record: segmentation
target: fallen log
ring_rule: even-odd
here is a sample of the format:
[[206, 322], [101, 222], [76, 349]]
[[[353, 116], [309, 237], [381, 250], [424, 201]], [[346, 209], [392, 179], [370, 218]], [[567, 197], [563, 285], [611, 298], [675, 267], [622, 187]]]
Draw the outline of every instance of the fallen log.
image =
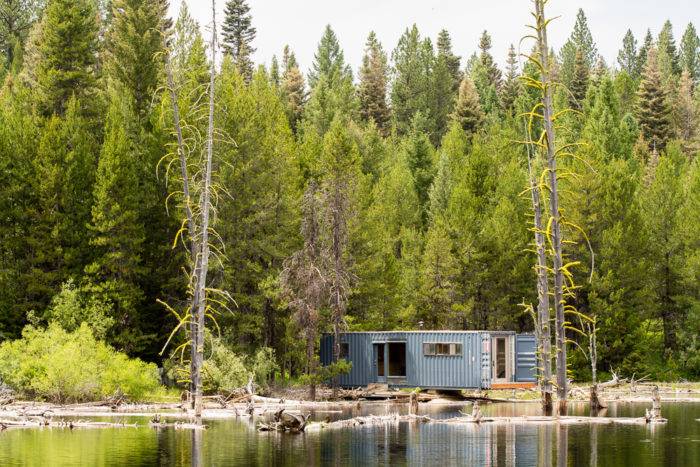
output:
[[306, 431], [318, 431], [326, 429], [333, 429], [357, 427], [368, 426], [377, 426], [382, 425], [397, 424], [401, 422], [428, 422], [432, 419], [426, 416], [410, 415], [401, 416], [397, 414], [391, 414], [393, 415], [377, 416], [372, 415], [331, 422], [326, 422], [312, 423], [306, 426]]
[[59, 420], [55, 421], [50, 419], [16, 419], [18, 420], [2, 419], [0, 422], [5, 428], [41, 428], [45, 427], [56, 428], [67, 428], [71, 429], [78, 428], [111, 428], [138, 427], [138, 424], [129, 424], [121, 422], [116, 423], [112, 422], [98, 422], [74, 420]]

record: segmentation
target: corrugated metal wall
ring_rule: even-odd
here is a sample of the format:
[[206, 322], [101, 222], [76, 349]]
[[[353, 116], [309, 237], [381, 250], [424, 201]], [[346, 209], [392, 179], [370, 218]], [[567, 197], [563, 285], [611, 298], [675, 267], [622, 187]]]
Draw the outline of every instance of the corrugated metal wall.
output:
[[[373, 359], [373, 343], [406, 342], [406, 379], [388, 377], [389, 384], [397, 386], [432, 388], [441, 389], [482, 388], [482, 334], [488, 339], [488, 333], [472, 332], [456, 332], [426, 331], [424, 332], [384, 332], [346, 333], [341, 336], [341, 341], [348, 344], [348, 359], [353, 363], [350, 374], [341, 376], [339, 383], [343, 386], [357, 387], [376, 382], [376, 372]], [[462, 355], [446, 356], [427, 356], [423, 354], [423, 343], [458, 343], [462, 345]], [[326, 365], [332, 361], [333, 347], [333, 335], [324, 335], [321, 340], [321, 364]]]
[[[467, 331], [422, 331], [420, 332], [374, 332], [346, 333], [341, 335], [341, 342], [348, 344], [348, 358], [352, 363], [352, 368], [349, 374], [341, 376], [339, 383], [345, 387], [358, 387], [377, 382], [373, 350], [373, 344], [399, 342], [406, 342], [406, 378], [387, 377], [387, 381], [390, 385], [439, 389], [490, 388], [492, 376], [491, 355], [491, 339], [493, 335], [513, 335], [515, 333]], [[515, 362], [514, 380], [520, 382], [536, 382], [536, 343], [533, 335], [525, 334], [515, 336], [515, 350], [513, 358]], [[423, 355], [423, 343], [462, 343], [462, 354], [451, 356], [437, 356]], [[322, 364], [327, 365], [332, 362], [333, 348], [333, 335], [325, 335], [321, 337], [320, 359]], [[384, 365], [388, 369], [388, 359]]]

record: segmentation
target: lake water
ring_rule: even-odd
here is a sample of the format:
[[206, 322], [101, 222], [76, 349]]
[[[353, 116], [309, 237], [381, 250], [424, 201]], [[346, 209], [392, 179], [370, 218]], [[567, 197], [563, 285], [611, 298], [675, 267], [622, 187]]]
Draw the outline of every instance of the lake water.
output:
[[[163, 465], [190, 466], [269, 465], [307, 466], [336, 465], [428, 465], [570, 466], [700, 466], [700, 420], [700, 401], [696, 403], [662, 403], [662, 414], [670, 420], [667, 424], [651, 426], [617, 425], [580, 425], [564, 427], [553, 425], [510, 425], [452, 426], [436, 424], [402, 424], [386, 427], [368, 427], [316, 432], [297, 435], [256, 432], [253, 422], [236, 420], [206, 421], [210, 428], [203, 432], [169, 429], [156, 430], [147, 426], [147, 419], [135, 419], [144, 426], [137, 428], [94, 429], [10, 429], [0, 433], [0, 466], [24, 465], [39, 466], [120, 466]], [[368, 413], [381, 414], [395, 413], [406, 407], [382, 403], [356, 411], [314, 413], [314, 419], [349, 417]], [[486, 415], [534, 415], [538, 413], [538, 404], [495, 404], [482, 408]], [[641, 417], [648, 404], [612, 403], [605, 416]], [[460, 407], [439, 407], [421, 406], [421, 412], [435, 418], [457, 416]], [[586, 404], [573, 404], [570, 414], [586, 415]], [[470, 411], [470, 405], [461, 408]]]

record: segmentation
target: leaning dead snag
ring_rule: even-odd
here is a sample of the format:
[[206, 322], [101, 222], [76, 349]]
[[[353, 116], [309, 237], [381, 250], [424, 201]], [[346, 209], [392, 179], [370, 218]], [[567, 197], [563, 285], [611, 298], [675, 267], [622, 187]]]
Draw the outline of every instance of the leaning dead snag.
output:
[[558, 412], [562, 415], [566, 414], [567, 404], [567, 371], [564, 298], [564, 274], [563, 270], [561, 216], [559, 206], [559, 196], [557, 166], [556, 138], [554, 125], [553, 92], [554, 83], [551, 77], [547, 28], [549, 21], [545, 16], [544, 7], [546, 0], [535, 0], [535, 11], [538, 55], [541, 78], [542, 103], [543, 139], [548, 171], [550, 211], [550, 219], [547, 231], [553, 254], [552, 263], [554, 279], [554, 298], [556, 349], [556, 378], [558, 402]]

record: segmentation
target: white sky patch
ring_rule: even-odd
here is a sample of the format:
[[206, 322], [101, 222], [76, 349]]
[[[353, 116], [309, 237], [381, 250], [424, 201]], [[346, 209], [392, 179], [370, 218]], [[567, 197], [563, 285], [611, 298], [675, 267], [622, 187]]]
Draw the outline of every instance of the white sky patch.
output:
[[[406, 28], [416, 23], [422, 36], [429, 36], [434, 41], [439, 31], [444, 28], [451, 33], [455, 53], [463, 57], [462, 63], [478, 49], [478, 40], [484, 28], [491, 34], [493, 46], [492, 53], [499, 64], [503, 65], [510, 44], [518, 45], [522, 37], [527, 34], [526, 24], [531, 21], [530, 11], [532, 4], [530, 0], [385, 0], [249, 0], [254, 25], [257, 29], [255, 62], [268, 64], [274, 54], [281, 56], [283, 46], [288, 43], [295, 53], [303, 71], [308, 71], [325, 25], [329, 23], [336, 33], [344, 51], [346, 60], [356, 71], [361, 61], [366, 38], [371, 29], [376, 32], [386, 51], [390, 54]], [[584, 9], [597, 47], [609, 65], [616, 64], [617, 54], [628, 27], [632, 31], [640, 44], [648, 27], [656, 35], [667, 18], [674, 24], [674, 36], [678, 45], [689, 21], [700, 27], [700, 6], [696, 0], [553, 0], [548, 5], [548, 16], [562, 16], [551, 25], [550, 42], [557, 51], [571, 32], [579, 6]], [[171, 14], [176, 17], [182, 1], [186, 1], [193, 15], [204, 29], [211, 21], [211, 0], [171, 0]], [[225, 0], [217, 0], [218, 22], [222, 20]], [[522, 51], [530, 50], [531, 46], [529, 42], [523, 42]]]

